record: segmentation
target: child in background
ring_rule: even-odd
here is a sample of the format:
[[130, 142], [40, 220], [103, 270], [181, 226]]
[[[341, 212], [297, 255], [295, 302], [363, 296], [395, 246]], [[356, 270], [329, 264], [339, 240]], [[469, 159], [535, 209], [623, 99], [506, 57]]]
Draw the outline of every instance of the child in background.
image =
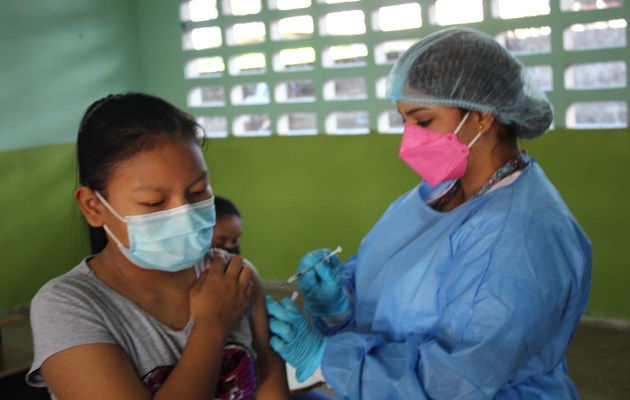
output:
[[238, 209], [235, 204], [226, 198], [218, 196], [215, 197], [216, 223], [212, 239], [212, 248], [222, 248], [229, 253], [239, 255], [240, 253], [240, 240], [243, 229], [242, 217]]

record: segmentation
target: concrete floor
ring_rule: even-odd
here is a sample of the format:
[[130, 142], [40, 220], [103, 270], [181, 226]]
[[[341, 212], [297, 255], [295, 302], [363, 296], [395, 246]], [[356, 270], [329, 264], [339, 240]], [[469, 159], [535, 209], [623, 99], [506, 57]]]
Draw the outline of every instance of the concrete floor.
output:
[[613, 325], [606, 323], [584, 319], [577, 330], [568, 349], [567, 358], [569, 373], [577, 387], [581, 399], [588, 400], [615, 400], [630, 399], [630, 324], [626, 323]]
[[[630, 321], [624, 321], [614, 324], [585, 318], [580, 325], [568, 350], [567, 359], [570, 374], [576, 385], [581, 399], [586, 400], [619, 400], [630, 399]], [[0, 400], [36, 400], [48, 398], [45, 391], [28, 388], [23, 382], [23, 374], [0, 380]], [[30, 350], [32, 346], [32, 338], [28, 322], [15, 325], [5, 326], [2, 331], [3, 335], [3, 342], [24, 350]], [[331, 393], [324, 388], [324, 392]]]

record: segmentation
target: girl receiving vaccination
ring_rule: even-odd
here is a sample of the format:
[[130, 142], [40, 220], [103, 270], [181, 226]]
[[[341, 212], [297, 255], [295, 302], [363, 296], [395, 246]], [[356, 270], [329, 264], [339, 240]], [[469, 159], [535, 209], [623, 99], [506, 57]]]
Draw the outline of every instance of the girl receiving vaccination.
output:
[[105, 97], [89, 107], [79, 127], [77, 150], [80, 186], [75, 190], [75, 199], [90, 228], [92, 254], [70, 271], [43, 286], [32, 301], [31, 316], [35, 346], [35, 359], [26, 380], [33, 386], [47, 386], [53, 399], [252, 399], [290, 399], [285, 377], [284, 362], [270, 349], [267, 320], [260, 281], [253, 269], [242, 257], [209, 249], [215, 221], [214, 198], [198, 137], [200, 129], [194, 119], [163, 100], [145, 94], [131, 93]]

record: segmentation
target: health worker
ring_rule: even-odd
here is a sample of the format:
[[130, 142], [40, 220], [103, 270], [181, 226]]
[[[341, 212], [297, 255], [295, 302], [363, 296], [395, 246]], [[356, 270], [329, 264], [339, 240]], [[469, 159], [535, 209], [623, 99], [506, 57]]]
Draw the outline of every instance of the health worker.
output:
[[272, 347], [296, 369], [299, 381], [320, 373], [339, 399], [573, 399], [579, 398], [566, 368], [565, 352], [586, 305], [591, 280], [592, 248], [589, 240], [538, 163], [519, 147], [519, 139], [534, 139], [547, 131], [552, 121], [552, 107], [521, 63], [491, 37], [472, 29], [450, 28], [431, 34], [408, 49], [395, 64], [388, 77], [388, 92], [405, 122], [399, 155], [424, 180], [393, 203], [361, 242], [358, 252], [341, 266], [336, 257], [320, 262], [328, 250], [317, 250], [302, 257], [298, 270], [317, 264], [298, 281], [312, 325], [289, 298], [276, 302], [267, 297]]

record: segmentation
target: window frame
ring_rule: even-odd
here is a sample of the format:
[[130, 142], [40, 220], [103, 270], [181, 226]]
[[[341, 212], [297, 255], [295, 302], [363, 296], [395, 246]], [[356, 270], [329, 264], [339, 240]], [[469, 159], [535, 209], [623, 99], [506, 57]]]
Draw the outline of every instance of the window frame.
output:
[[[183, 59], [181, 79], [187, 93], [199, 86], [224, 85], [226, 95], [236, 86], [250, 83], [265, 82], [269, 86], [270, 104], [254, 104], [232, 105], [228, 95], [223, 107], [188, 107], [187, 111], [196, 116], [226, 116], [229, 136], [233, 135], [234, 119], [245, 114], [266, 114], [270, 115], [272, 135], [277, 135], [279, 118], [288, 114], [316, 112], [318, 134], [333, 134], [325, 129], [330, 125], [329, 116], [336, 112], [366, 111], [369, 119], [369, 132], [378, 132], [379, 126], [384, 126], [382, 119], [383, 110], [395, 107], [391, 101], [377, 96], [377, 82], [388, 74], [392, 64], [382, 62], [382, 55], [375, 53], [384, 42], [408, 40], [414, 41], [447, 27], [437, 25], [431, 15], [435, 0], [416, 0], [421, 7], [422, 27], [414, 29], [384, 32], [378, 31], [373, 16], [380, 8], [410, 3], [410, 0], [370, 0], [329, 4], [316, 0], [312, 0], [310, 7], [291, 10], [271, 9], [269, 0], [262, 0], [262, 12], [255, 14], [236, 16], [222, 14], [223, 1], [217, 1], [219, 18], [203, 21], [182, 21], [182, 36], [192, 28], [209, 27], [220, 27], [224, 41], [219, 47], [200, 50], [187, 50], [182, 47]], [[564, 32], [570, 25], [618, 19], [624, 15], [630, 15], [630, 0], [624, 1], [620, 7], [585, 11], [561, 11], [561, 0], [550, 0], [550, 14], [518, 18], [502, 19], [495, 16], [496, 3], [492, 0], [483, 0], [483, 21], [459, 25], [478, 29], [496, 37], [505, 31], [545, 26], [550, 26], [551, 52], [540, 54], [521, 54], [516, 57], [527, 67], [552, 67], [552, 89], [545, 92], [555, 108], [554, 128], [567, 128], [567, 113], [574, 103], [623, 101], [630, 107], [630, 89], [625, 87], [577, 89], [565, 87], [565, 70], [573, 65], [601, 62], [624, 62], [630, 66], [630, 33], [626, 24], [626, 47], [573, 51], [564, 48]], [[321, 35], [322, 20], [329, 13], [361, 9], [365, 16], [366, 33], [359, 35]], [[311, 37], [274, 40], [271, 34], [272, 24], [284, 18], [304, 15], [312, 15], [315, 31]], [[363, 98], [350, 98], [346, 100], [325, 100], [324, 86], [333, 79], [364, 77], [368, 94]], [[369, 54], [360, 65], [326, 66], [324, 52], [332, 46], [366, 44]], [[232, 45], [225, 39], [227, 30], [236, 24], [263, 21], [267, 32], [264, 43]], [[285, 81], [312, 80], [316, 89], [312, 101], [281, 102], [276, 100], [274, 88]], [[315, 62], [305, 68], [276, 71], [274, 62], [280, 50], [313, 47], [316, 53]], [[266, 61], [266, 70], [262, 73], [231, 75], [227, 61], [235, 56], [248, 53], [264, 53]], [[193, 58], [222, 56], [227, 68], [222, 73], [204, 77], [186, 78], [184, 72], [186, 66]]]

